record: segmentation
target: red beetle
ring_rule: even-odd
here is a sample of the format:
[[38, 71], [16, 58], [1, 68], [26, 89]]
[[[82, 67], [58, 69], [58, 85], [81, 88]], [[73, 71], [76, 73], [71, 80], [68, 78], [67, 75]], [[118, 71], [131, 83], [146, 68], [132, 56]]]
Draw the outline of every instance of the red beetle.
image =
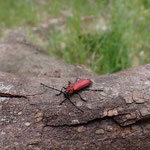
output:
[[[87, 87], [91, 84], [91, 81], [87, 79], [81, 79], [72, 84], [69, 82], [68, 86], [66, 87], [67, 88], [63, 87], [65, 90], [64, 94], [66, 95], [64, 96], [69, 96], [73, 94], [74, 93], [76, 93], [82, 89], [83, 89]], [[60, 93], [61, 95], [61, 92]]]
[[[79, 79], [78, 81], [77, 79], [75, 83], [68, 82], [68, 86], [66, 87], [62, 87], [62, 88], [61, 90], [55, 89], [57, 88], [50, 87], [42, 83], [40, 84], [42, 85], [49, 88], [60, 92], [59, 94], [56, 94], [57, 96], [62, 94], [63, 93], [65, 97], [65, 99], [59, 104], [61, 105], [68, 99], [73, 105], [81, 111], [83, 112], [83, 110], [82, 110], [75, 105], [70, 99], [70, 97], [72, 94], [76, 94], [79, 95], [80, 99], [85, 102], [86, 102], [86, 100], [82, 98], [80, 94], [78, 93], [79, 91], [84, 89], [91, 85], [92, 82], [88, 79]], [[93, 91], [103, 91], [101, 90], [92, 90]], [[87, 90], [91, 90], [91, 89], [85, 89]]]

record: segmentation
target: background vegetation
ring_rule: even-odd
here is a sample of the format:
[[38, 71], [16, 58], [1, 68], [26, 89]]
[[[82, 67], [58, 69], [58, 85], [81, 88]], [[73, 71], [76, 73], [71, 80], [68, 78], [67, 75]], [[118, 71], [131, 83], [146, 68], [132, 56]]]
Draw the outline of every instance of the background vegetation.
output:
[[0, 30], [1, 38], [5, 30], [21, 27], [28, 32], [33, 41], [43, 46], [50, 53], [62, 58], [69, 63], [82, 64], [100, 74], [111, 73], [130, 67], [150, 62], [150, 0], [141, 0], [143, 1], [136, 0], [132, 1], [128, 0], [73, 0], [35, 0], [0, 0]]

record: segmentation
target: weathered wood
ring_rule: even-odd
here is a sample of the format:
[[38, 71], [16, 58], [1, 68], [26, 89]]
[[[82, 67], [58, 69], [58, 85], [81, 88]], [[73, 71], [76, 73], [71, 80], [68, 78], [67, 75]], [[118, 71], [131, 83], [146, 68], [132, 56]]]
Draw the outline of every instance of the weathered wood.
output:
[[[130, 149], [134, 150], [138, 149], [145, 150], [150, 148], [150, 144], [149, 140], [150, 136], [149, 132], [150, 128], [150, 64], [126, 70], [115, 74], [99, 76], [88, 73], [81, 73], [79, 77], [90, 77], [93, 82], [91, 89], [103, 89], [103, 92], [87, 91], [81, 91], [80, 94], [87, 99], [87, 103], [81, 101], [77, 95], [73, 95], [70, 100], [85, 112], [82, 112], [77, 109], [67, 100], [62, 106], [58, 104], [64, 99], [63, 95], [58, 97], [54, 94], [58, 92], [47, 89], [39, 84], [43, 83], [47, 85], [53, 86], [59, 89], [69, 81], [73, 82], [78, 74], [74, 76], [70, 73], [65, 76], [65, 73], [59, 77], [41, 75], [37, 78], [35, 74], [26, 73], [28, 72], [26, 68], [21, 72], [19, 68], [15, 75], [11, 73], [6, 73], [7, 70], [1, 67], [4, 72], [0, 72], [0, 149], [15, 149], [19, 150], [26, 149], [50, 149], [71, 150], [69, 149], [77, 150], [81, 149], [86, 150], [104, 149], [117, 150], [123, 150]], [[45, 55], [41, 60], [49, 57], [46, 62], [51, 62], [51, 57]], [[19, 95], [29, 95], [28, 98], [24, 97], [16, 97]], [[72, 67], [71, 65], [63, 64], [67, 68]], [[43, 55], [43, 53], [37, 51], [38, 55]], [[7, 71], [15, 73], [15, 69]], [[49, 72], [48, 67], [43, 72]], [[76, 69], [75, 69], [74, 65], [72, 71], [74, 73]], [[62, 72], [65, 72], [66, 70], [62, 68]], [[9, 93], [7, 95], [3, 93]]]

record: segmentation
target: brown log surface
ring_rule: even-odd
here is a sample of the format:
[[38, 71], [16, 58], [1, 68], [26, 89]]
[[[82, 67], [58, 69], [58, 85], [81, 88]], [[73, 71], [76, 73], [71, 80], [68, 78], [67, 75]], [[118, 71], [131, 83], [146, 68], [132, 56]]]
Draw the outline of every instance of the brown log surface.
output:
[[[149, 140], [150, 136], [150, 119], [150, 64], [125, 70], [115, 74], [99, 76], [77, 67], [66, 63], [53, 57], [49, 56], [38, 47], [27, 41], [23, 34], [17, 31], [13, 33], [6, 39], [0, 43], [0, 128], [0, 149], [15, 149], [20, 150], [24, 149], [43, 150], [51, 149], [70, 150], [96, 150], [94, 149], [103, 150], [124, 150], [128, 149], [135, 150], [137, 149], [146, 150], [150, 149], [150, 144]], [[56, 97], [57, 92], [48, 89], [39, 84], [42, 83], [60, 89], [62, 86], [67, 85], [68, 81], [74, 82], [76, 77], [85, 78], [89, 78], [94, 82], [90, 88], [91, 89], [101, 89], [104, 91], [81, 91], [80, 94], [87, 99], [87, 103], [81, 101], [77, 95], [73, 95], [71, 98], [72, 102], [85, 112], [82, 112], [77, 109], [67, 100], [62, 106], [58, 104], [64, 99], [63, 95]]]

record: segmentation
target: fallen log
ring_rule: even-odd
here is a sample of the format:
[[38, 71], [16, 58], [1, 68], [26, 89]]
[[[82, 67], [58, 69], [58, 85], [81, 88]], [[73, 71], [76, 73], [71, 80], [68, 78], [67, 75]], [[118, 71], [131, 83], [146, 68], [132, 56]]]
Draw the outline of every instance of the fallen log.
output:
[[[15, 149], [19, 150], [26, 149], [63, 149], [65, 150], [70, 149], [77, 150], [75, 149], [92, 150], [98, 149], [123, 150], [130, 149], [134, 150], [138, 149], [145, 150], [150, 148], [150, 144], [149, 140], [150, 136], [149, 132], [150, 128], [150, 64], [125, 70], [114, 74], [99, 76], [74, 66], [63, 63], [58, 63], [58, 65], [49, 67], [51, 63], [51, 56], [45, 55], [42, 50], [37, 49], [31, 44], [26, 45], [24, 42], [18, 42], [14, 37], [12, 42], [3, 41], [0, 51], [2, 51], [0, 58], [0, 108], [0, 149]], [[74, 83], [76, 77], [85, 78], [90, 78], [93, 83], [90, 89], [100, 89], [103, 91], [81, 91], [80, 93], [88, 102], [84, 102], [79, 99], [78, 95], [74, 95], [70, 98], [74, 104], [84, 111], [82, 112], [77, 109], [67, 100], [62, 106], [58, 104], [64, 99], [63, 95], [59, 96], [56, 96], [57, 92], [41, 86], [40, 82], [59, 89], [70, 81]], [[40, 67], [35, 71], [33, 65], [37, 63], [38, 58], [32, 61], [32, 65], [29, 65], [30, 60], [35, 53], [32, 51], [36, 51], [36, 56], [40, 56]], [[20, 62], [29, 63], [28, 65], [18, 66], [18, 69], [15, 68], [15, 60], [21, 58], [21, 54], [18, 54], [20, 49], [24, 60], [20, 59]], [[57, 67], [61, 69], [61, 75], [55, 77], [55, 70]], [[31, 58], [26, 60], [23, 56], [27, 56], [24, 51], [27, 51]], [[12, 64], [9, 70], [10, 63], [5, 56], [8, 56], [11, 60]], [[68, 68], [71, 70], [67, 75], [67, 71]], [[17, 50], [18, 50], [17, 54], [12, 52]], [[10, 55], [6, 55], [6, 51], [7, 51]], [[25, 48], [21, 48], [23, 44]], [[46, 68], [43, 66], [47, 64]], [[50, 72], [48, 76], [47, 72]]]

